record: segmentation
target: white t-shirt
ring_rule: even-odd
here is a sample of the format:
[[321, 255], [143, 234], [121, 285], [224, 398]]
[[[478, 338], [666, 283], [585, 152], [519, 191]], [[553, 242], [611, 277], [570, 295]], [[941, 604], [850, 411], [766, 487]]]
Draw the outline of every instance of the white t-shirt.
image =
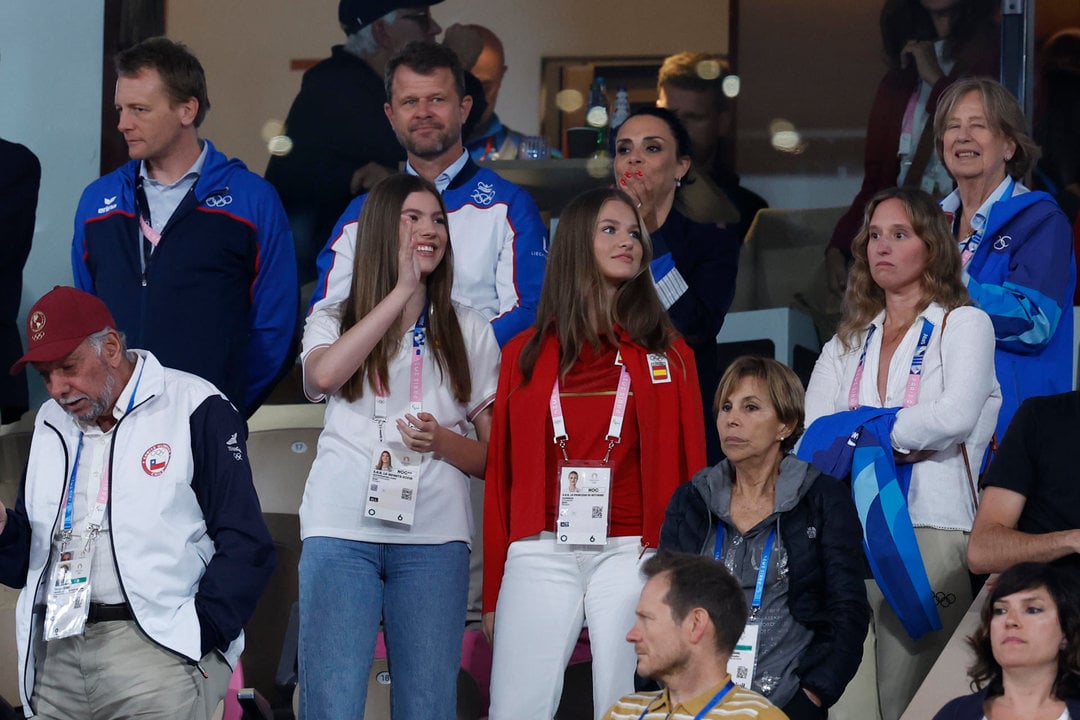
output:
[[[438, 544], [455, 541], [471, 542], [473, 523], [469, 492], [469, 476], [447, 462], [425, 454], [420, 464], [414, 521], [410, 527], [363, 516], [373, 450], [380, 445], [378, 424], [373, 420], [375, 393], [369, 384], [360, 400], [351, 403], [338, 394], [328, 397], [324, 429], [319, 438], [317, 456], [310, 471], [300, 509], [301, 537], [323, 536], [377, 543]], [[428, 344], [423, 355], [423, 411], [432, 414], [442, 426], [464, 435], [470, 433], [472, 419], [493, 402], [497, 384], [501, 353], [490, 324], [478, 312], [454, 304], [467, 352], [472, 385], [471, 399], [465, 405], [454, 400], [448, 380], [444, 383]], [[409, 411], [412, 328], [408, 329], [390, 366], [386, 422], [383, 429], [383, 442], [402, 444], [395, 422]], [[313, 349], [333, 343], [339, 336], [339, 304], [315, 310], [306, 321], [303, 339], [302, 364]]]

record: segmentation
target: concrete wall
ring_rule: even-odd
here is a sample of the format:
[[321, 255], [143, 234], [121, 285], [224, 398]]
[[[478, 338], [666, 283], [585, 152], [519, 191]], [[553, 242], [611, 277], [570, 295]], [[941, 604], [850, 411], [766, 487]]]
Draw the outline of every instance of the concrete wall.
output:
[[[71, 284], [70, 249], [74, 211], [83, 187], [98, 176], [99, 162], [103, 11], [103, 0], [4, 0], [0, 5], [0, 137], [24, 144], [37, 154], [43, 167], [34, 244], [25, 272], [21, 318], [33, 302], [56, 284]], [[31, 372], [32, 406], [45, 397], [42, 385]]]

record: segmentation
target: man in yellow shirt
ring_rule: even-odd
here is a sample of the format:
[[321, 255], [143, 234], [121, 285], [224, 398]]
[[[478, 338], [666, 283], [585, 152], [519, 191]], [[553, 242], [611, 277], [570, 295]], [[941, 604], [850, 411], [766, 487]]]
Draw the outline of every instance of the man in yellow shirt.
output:
[[626, 637], [636, 648], [638, 673], [661, 682], [666, 688], [659, 692], [638, 693], [625, 696], [609, 709], [605, 720], [738, 720], [743, 718], [762, 720], [787, 720], [787, 716], [758, 693], [734, 684], [727, 670], [728, 661], [745, 626], [748, 614], [745, 598], [739, 585], [722, 565], [706, 557], [677, 553], [661, 553], [647, 560], [642, 569], [648, 579], [636, 608], [637, 621]]

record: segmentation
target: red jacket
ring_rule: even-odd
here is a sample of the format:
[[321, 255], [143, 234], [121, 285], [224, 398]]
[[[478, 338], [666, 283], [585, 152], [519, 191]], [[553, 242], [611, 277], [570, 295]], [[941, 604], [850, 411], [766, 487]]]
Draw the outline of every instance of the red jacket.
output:
[[[525, 384], [519, 361], [521, 350], [535, 331], [520, 333], [504, 347], [487, 460], [484, 514], [484, 561], [483, 612], [494, 612], [510, 542], [537, 534], [545, 529], [545, 447], [551, 442], [548, 400], [558, 371], [559, 347], [553, 332], [543, 341], [531, 381]], [[629, 372], [637, 410], [641, 452], [643, 517], [642, 541], [656, 548], [667, 505], [676, 487], [689, 480], [696, 471], [706, 466], [703, 413], [693, 352], [680, 337], [667, 352], [672, 382], [653, 384], [647, 362], [647, 352], [617, 328], [621, 357]]]

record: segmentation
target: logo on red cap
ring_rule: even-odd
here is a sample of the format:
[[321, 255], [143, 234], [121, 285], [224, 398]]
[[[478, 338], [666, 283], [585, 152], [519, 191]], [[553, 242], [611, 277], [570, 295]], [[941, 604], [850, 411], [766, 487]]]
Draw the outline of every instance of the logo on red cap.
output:
[[28, 327], [30, 331], [32, 341], [39, 341], [44, 335], [44, 328], [47, 320], [45, 314], [40, 310], [32, 313], [28, 320]]

